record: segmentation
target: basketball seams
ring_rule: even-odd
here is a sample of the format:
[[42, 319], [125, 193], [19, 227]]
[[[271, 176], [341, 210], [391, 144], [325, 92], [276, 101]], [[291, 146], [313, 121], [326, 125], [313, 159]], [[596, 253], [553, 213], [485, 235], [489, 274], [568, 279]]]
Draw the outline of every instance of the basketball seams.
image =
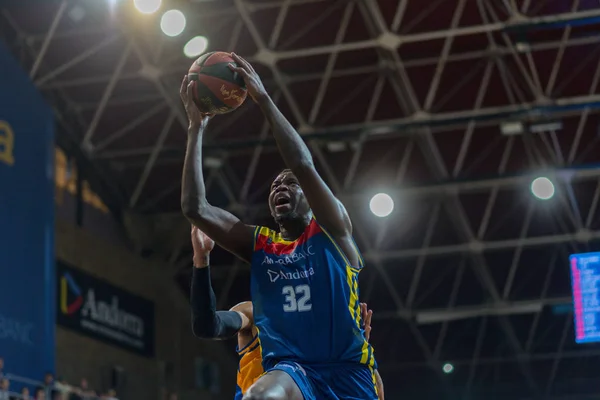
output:
[[[243, 103], [246, 97], [247, 93], [246, 89], [240, 87], [236, 84], [219, 78], [214, 76], [209, 75], [199, 74], [198, 78], [198, 82], [202, 83], [209, 91], [223, 103], [232, 108], [236, 108]], [[231, 90], [233, 86], [235, 90], [239, 90], [240, 94], [237, 97], [241, 98], [238, 100], [234, 97], [229, 98], [220, 97], [225, 95], [216, 89], [217, 84], [219, 86], [225, 86], [226, 90]]]
[[232, 111], [241, 105], [247, 96], [247, 90], [244, 82], [229, 69], [229, 65], [237, 65], [231, 57], [230, 53], [220, 52], [213, 52], [204, 54], [193, 63], [188, 72], [188, 80], [196, 82], [193, 92], [194, 102], [202, 112], [222, 114]]
[[215, 52], [209, 52], [211, 53], [207, 53], [198, 58], [195, 63], [199, 68], [201, 68], [205, 65], [207, 61]]
[[[200, 75], [207, 76], [225, 81], [240, 87], [244, 92], [246, 89], [245, 83], [243, 79], [239, 74], [235, 73], [231, 74], [229, 69], [225, 65], [225, 69], [219, 66], [225, 63], [221, 63], [203, 67], [198, 73], [198, 78]], [[226, 64], [229, 65], [229, 63]]]
[[202, 66], [209, 66], [221, 63], [228, 63], [235, 62], [229, 53], [221, 52], [213, 52], [207, 57]]

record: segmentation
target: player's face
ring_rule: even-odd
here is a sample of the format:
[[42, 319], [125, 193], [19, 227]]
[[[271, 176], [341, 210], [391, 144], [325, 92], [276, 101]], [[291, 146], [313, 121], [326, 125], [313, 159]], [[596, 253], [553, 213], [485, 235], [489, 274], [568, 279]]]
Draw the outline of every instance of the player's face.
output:
[[296, 177], [290, 172], [285, 171], [276, 177], [271, 186], [271, 191], [269, 197], [269, 206], [272, 214], [276, 221], [281, 221], [282, 219], [303, 217], [306, 213], [311, 212], [304, 194], [300, 186]]

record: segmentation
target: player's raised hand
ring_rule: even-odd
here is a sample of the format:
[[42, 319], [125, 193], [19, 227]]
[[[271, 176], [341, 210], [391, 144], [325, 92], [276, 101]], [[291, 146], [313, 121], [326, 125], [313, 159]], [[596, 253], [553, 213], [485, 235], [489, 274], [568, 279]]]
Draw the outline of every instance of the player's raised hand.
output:
[[368, 309], [368, 307], [366, 303], [360, 303], [361, 313], [362, 318], [365, 331], [365, 337], [368, 342], [370, 338], [371, 328], [371, 321], [373, 313], [373, 311]]
[[237, 66], [229, 65], [229, 68], [240, 75], [244, 80], [249, 94], [256, 103], [263, 99], [268, 97], [268, 94], [259, 76], [250, 63], [241, 57], [234, 53], [231, 53], [232, 58], [236, 61]]
[[184, 106], [189, 122], [189, 127], [191, 128], [203, 130], [207, 125], [213, 115], [209, 114], [205, 114], [200, 111], [193, 100], [193, 92], [196, 82], [189, 80], [188, 76], [186, 75], [183, 80], [180, 89], [180, 96]]
[[196, 227], [192, 225], [191, 237], [193, 249], [193, 260], [195, 268], [203, 268], [209, 266], [209, 258], [210, 252], [214, 249], [215, 242], [210, 238], [203, 232]]

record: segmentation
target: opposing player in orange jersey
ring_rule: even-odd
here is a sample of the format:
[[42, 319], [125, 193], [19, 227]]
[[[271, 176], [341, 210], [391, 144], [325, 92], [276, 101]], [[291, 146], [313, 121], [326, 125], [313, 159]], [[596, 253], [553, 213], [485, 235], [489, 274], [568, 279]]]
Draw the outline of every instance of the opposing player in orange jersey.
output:
[[[236, 389], [234, 400], [241, 400], [246, 390], [264, 374], [260, 343], [258, 339], [258, 331], [253, 321], [253, 308], [251, 300], [237, 304], [228, 311], [216, 311], [215, 297], [210, 280], [209, 257], [210, 253], [214, 247], [214, 241], [207, 236], [197, 228], [192, 227], [193, 262], [194, 266], [191, 293], [193, 331], [195, 335], [201, 338], [216, 339], [222, 338], [224, 334], [234, 334], [230, 332], [223, 332], [222, 325], [222, 319], [235, 318], [241, 318], [242, 326], [237, 332], [237, 352], [239, 356], [239, 364], [237, 376]], [[361, 311], [366, 340], [370, 339], [372, 310], [368, 310], [366, 303], [360, 303]], [[383, 382], [377, 370], [375, 373], [379, 400], [384, 400]]]

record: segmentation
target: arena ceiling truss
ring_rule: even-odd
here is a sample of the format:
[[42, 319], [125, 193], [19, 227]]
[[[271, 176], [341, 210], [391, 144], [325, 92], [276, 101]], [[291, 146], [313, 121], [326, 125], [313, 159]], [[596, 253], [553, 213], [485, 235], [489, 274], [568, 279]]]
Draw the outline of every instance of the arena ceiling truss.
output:
[[[182, 45], [193, 35], [205, 35], [210, 41], [209, 50], [232, 50], [253, 62], [282, 110], [308, 141], [320, 172], [351, 212], [357, 240], [369, 264], [361, 279], [361, 297], [374, 309], [373, 341], [389, 396], [418, 395], [424, 398], [549, 399], [596, 398], [600, 346], [574, 344], [568, 259], [570, 253], [596, 250], [599, 242], [600, 156], [600, 4], [599, 0], [236, 0], [171, 2], [185, 13], [189, 26], [180, 38], [167, 38], [159, 32], [157, 16], [145, 17], [102, 1], [46, 1], [31, 12], [27, 2], [2, 5], [0, 29], [6, 43], [54, 108], [59, 121], [58, 143], [77, 159], [91, 185], [115, 214], [180, 219], [179, 189], [187, 122], [176, 91], [191, 61], [182, 55]], [[270, 181], [283, 166], [259, 109], [249, 102], [234, 113], [215, 118], [205, 140], [208, 199], [253, 223], [271, 224], [266, 202]], [[213, 270], [221, 307], [249, 298], [249, 269], [219, 251]], [[185, 222], [181, 222], [168, 258], [186, 291], [190, 260]], [[376, 219], [368, 210], [368, 198], [379, 190], [391, 194], [397, 206], [391, 217]], [[557, 195], [549, 201], [536, 200], [528, 190], [536, 176], [546, 176], [554, 182]], [[441, 370], [446, 362], [455, 367], [449, 375]]]

